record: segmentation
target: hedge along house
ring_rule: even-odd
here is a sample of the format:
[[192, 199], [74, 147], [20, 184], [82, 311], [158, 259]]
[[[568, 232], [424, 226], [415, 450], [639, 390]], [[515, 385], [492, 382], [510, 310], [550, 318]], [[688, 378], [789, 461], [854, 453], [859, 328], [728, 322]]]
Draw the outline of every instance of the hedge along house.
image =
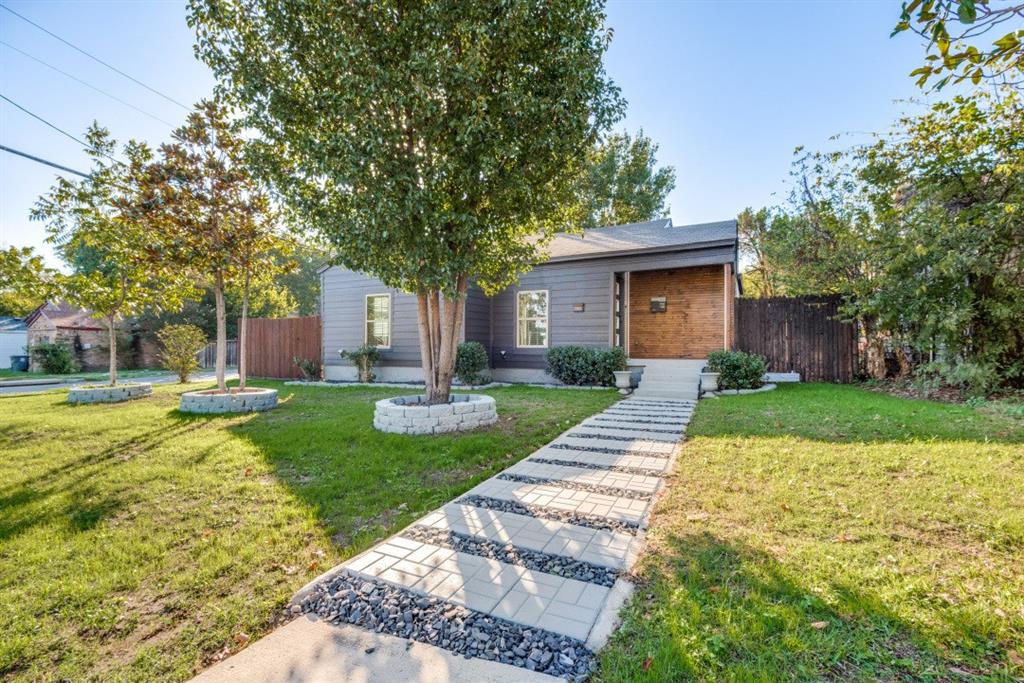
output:
[[[548, 248], [548, 259], [521, 277], [518, 283], [490, 298], [474, 285], [468, 289], [462, 339], [481, 342], [487, 350], [494, 380], [518, 382], [555, 382], [545, 371], [545, 352], [553, 346], [576, 345], [625, 348], [633, 365], [659, 364], [659, 368], [686, 368], [697, 373], [709, 352], [734, 346], [734, 299], [739, 292], [736, 221], [730, 221], [675, 227], [669, 218], [640, 223], [588, 230], [580, 234], [558, 234]], [[321, 305], [325, 379], [356, 380], [356, 368], [338, 354], [368, 343], [380, 348], [381, 360], [374, 371], [380, 381], [422, 381], [415, 296], [385, 287], [378, 279], [333, 265], [321, 271]]]

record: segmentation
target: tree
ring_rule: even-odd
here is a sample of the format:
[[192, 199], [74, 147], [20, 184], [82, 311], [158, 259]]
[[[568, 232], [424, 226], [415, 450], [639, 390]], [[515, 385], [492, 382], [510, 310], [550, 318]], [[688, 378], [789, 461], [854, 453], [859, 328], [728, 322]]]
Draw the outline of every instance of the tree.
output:
[[737, 218], [740, 257], [750, 263], [743, 273], [744, 293], [755, 297], [772, 297], [783, 294], [780, 281], [779, 264], [769, 256], [772, 238], [771, 229], [775, 217], [767, 207], [755, 211], [748, 206]]
[[227, 392], [225, 377], [226, 345], [226, 292], [234, 283], [242, 290], [242, 326], [240, 330], [240, 376], [244, 378], [243, 349], [244, 324], [252, 275], [268, 264], [270, 251], [280, 245], [271, 237], [273, 216], [267, 197], [243, 161], [244, 141], [237, 121], [230, 121], [226, 108], [205, 100], [189, 116], [186, 123], [173, 132], [173, 142], [160, 146], [160, 159], [139, 168], [147, 203], [141, 217], [162, 234], [167, 257], [214, 293], [216, 328], [216, 377], [219, 390]]
[[145, 223], [134, 219], [131, 207], [140, 200], [131, 168], [150, 160], [151, 152], [145, 145], [130, 141], [120, 151], [129, 161], [128, 165], [113, 159], [118, 145], [106, 129], [94, 124], [86, 133], [86, 152], [93, 161], [91, 173], [80, 181], [58, 177], [56, 184], [36, 202], [31, 218], [47, 222], [48, 240], [73, 270], [72, 274], [57, 276], [56, 281], [60, 298], [88, 310], [106, 323], [109, 336], [109, 379], [111, 386], [117, 383], [117, 326], [119, 321], [149, 305], [157, 304], [173, 308], [189, 290], [163, 258], [160, 235]]
[[5, 250], [0, 250], [0, 315], [16, 317], [25, 317], [46, 300], [53, 298], [52, 286], [55, 282], [58, 274], [56, 270], [46, 267], [42, 257], [36, 254], [31, 247], [10, 247]]
[[[1018, 85], [1024, 82], [1024, 29], [1019, 28], [1019, 22], [1024, 21], [1024, 3], [1004, 0], [911, 0], [903, 3], [900, 20], [892, 32], [893, 36], [906, 31], [911, 31], [928, 40], [926, 63], [910, 74], [917, 77], [917, 85], [922, 87], [935, 77], [935, 89], [940, 89], [949, 83], [970, 82], [977, 85], [984, 79], [994, 79]], [[1018, 27], [1000, 36], [987, 47], [978, 47], [976, 39], [991, 30], [1008, 22], [1018, 22]]]
[[156, 334], [162, 346], [160, 358], [164, 367], [176, 373], [179, 379], [179, 383], [186, 383], [191, 375], [198, 369], [199, 365], [197, 355], [207, 344], [207, 336], [197, 326], [186, 324], [171, 324], [164, 327]]
[[190, 0], [189, 23], [197, 30], [197, 52], [220, 79], [219, 93], [244, 107], [244, 123], [259, 133], [251, 150], [258, 169], [276, 188], [293, 220], [316, 227], [336, 250], [341, 265], [379, 277], [386, 285], [417, 295], [420, 345], [428, 402], [448, 401], [467, 288], [472, 279], [489, 294], [509, 285], [539, 260], [553, 232], [579, 224], [580, 213], [573, 203], [574, 170], [604, 131], [622, 114], [623, 100], [604, 72], [601, 59], [610, 38], [598, 0], [514, 0], [497, 6], [486, 0], [446, 0], [430, 3], [340, 3], [324, 0], [285, 5], [267, 0]]
[[610, 135], [590, 151], [580, 178], [578, 191], [581, 210], [585, 215], [583, 227], [590, 228], [647, 221], [668, 215], [669, 209], [665, 203], [668, 195], [675, 187], [675, 170], [670, 165], [656, 170], [656, 153], [659, 146], [641, 131], [634, 137], [627, 133], [618, 133]]

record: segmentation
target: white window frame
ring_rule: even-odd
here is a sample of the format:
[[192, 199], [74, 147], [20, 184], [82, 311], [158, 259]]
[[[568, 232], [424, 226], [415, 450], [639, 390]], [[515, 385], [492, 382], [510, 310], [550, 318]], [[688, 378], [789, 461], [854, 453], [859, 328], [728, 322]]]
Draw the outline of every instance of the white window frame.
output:
[[363, 324], [364, 340], [364, 345], [367, 345], [369, 340], [368, 331], [368, 303], [370, 298], [387, 297], [388, 301], [388, 345], [375, 347], [381, 349], [391, 349], [393, 341], [393, 298], [391, 292], [384, 292], [380, 293], [367, 293], [364, 298], [363, 312], [364, 320]]
[[[549, 290], [545, 289], [539, 290], [518, 290], [516, 293], [516, 303], [515, 307], [516, 323], [515, 332], [516, 340], [516, 348], [548, 348], [550, 344], [551, 331], [550, 318], [550, 308], [551, 304]], [[524, 319], [520, 317], [520, 308], [519, 304], [520, 296], [526, 294], [542, 294], [545, 296], [545, 315], [543, 319], [545, 323], [546, 329], [545, 343], [541, 345], [530, 345], [520, 344], [520, 324]], [[540, 320], [540, 317], [531, 317], [524, 320]]]

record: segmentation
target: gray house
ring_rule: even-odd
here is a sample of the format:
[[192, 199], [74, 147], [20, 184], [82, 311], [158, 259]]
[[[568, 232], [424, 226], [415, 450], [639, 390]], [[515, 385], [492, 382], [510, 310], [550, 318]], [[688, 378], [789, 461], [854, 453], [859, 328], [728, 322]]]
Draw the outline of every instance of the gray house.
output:
[[[673, 227], [671, 218], [647, 222], [589, 230], [581, 234], [558, 234], [550, 244], [549, 259], [522, 276], [518, 283], [490, 298], [472, 285], [467, 295], [463, 340], [477, 340], [488, 350], [493, 378], [500, 381], [554, 382], [544, 371], [546, 349], [559, 345], [622, 346], [634, 363], [647, 366], [653, 361], [671, 361], [699, 369], [702, 359], [713, 350], [733, 347], [734, 298], [739, 292], [736, 221]], [[380, 347], [382, 360], [375, 371], [380, 381], [422, 381], [415, 296], [386, 287], [378, 279], [333, 265], [321, 271], [321, 306], [325, 377], [330, 380], [355, 380], [356, 369], [338, 353], [368, 343]]]

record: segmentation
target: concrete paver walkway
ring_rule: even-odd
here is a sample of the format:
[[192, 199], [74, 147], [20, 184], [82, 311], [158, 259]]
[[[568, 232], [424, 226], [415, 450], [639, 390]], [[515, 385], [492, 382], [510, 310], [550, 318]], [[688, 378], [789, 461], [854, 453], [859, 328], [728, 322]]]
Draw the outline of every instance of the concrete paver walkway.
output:
[[[642, 547], [645, 529], [657, 493], [677, 451], [695, 402], [634, 397], [623, 400], [572, 428], [541, 449], [390, 538], [328, 572], [296, 595], [295, 605], [330, 578], [342, 574], [357, 581], [376, 581], [515, 624], [574, 639], [591, 651], [603, 646], [615, 622], [617, 611], [633, 587], [618, 574], [628, 572]], [[259, 677], [245, 667], [237, 679], [214, 678], [210, 680], [278, 680]], [[550, 560], [539, 565], [516, 559], [529, 552]], [[479, 547], [490, 547], [491, 557]], [[234, 657], [211, 671], [225, 667]], [[469, 680], [453, 676], [447, 680]], [[310, 677], [288, 680], [315, 680]]]

